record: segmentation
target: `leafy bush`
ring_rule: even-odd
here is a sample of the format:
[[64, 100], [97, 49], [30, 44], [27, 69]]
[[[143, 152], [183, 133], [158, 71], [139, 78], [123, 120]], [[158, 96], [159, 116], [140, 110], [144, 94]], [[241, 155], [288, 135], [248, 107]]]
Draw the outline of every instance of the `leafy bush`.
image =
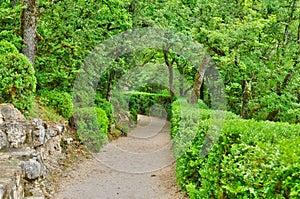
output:
[[40, 90], [39, 92], [40, 98], [39, 96], [40, 101], [46, 105], [47, 106], [53, 109], [59, 114], [65, 118], [67, 119], [71, 118], [73, 114], [73, 110], [72, 97], [69, 93], [65, 92], [61, 92], [53, 90], [52, 91], [46, 90]]
[[165, 86], [159, 84], [151, 83], [147, 83], [149, 84], [145, 84], [139, 87], [138, 90], [139, 92], [154, 93], [161, 93], [166, 89]]
[[[171, 137], [174, 138], [179, 131], [179, 127], [181, 126], [182, 128], [194, 126], [198, 121], [203, 121], [211, 118], [219, 114], [224, 114], [224, 119], [228, 120], [231, 119], [240, 119], [241, 117], [231, 112], [227, 111], [226, 112], [222, 111], [213, 111], [209, 109], [208, 108], [202, 100], [199, 100], [198, 104], [189, 104], [186, 99], [187, 98], [179, 98], [178, 100], [172, 103], [171, 107], [172, 111], [171, 124]], [[182, 107], [184, 108], [184, 112], [182, 112]]]
[[[83, 62], [94, 48], [100, 43], [111, 36], [123, 31], [131, 27], [130, 17], [125, 7], [130, 6], [130, 1], [112, 1], [108, 3], [100, 1], [83, 1], [66, 0], [62, 1], [45, 1], [39, 2], [43, 9], [39, 17], [39, 22], [36, 30], [46, 39], [40, 41], [36, 57], [36, 62], [35, 67], [37, 72], [38, 88], [50, 90], [57, 89], [62, 91], [71, 92], [73, 88], [74, 81], [81, 67]], [[110, 30], [99, 25], [99, 21], [102, 24], [113, 24], [117, 27]], [[107, 80], [99, 83], [106, 84]]]
[[110, 122], [113, 122], [114, 120], [113, 112], [113, 108], [112, 104], [105, 99], [104, 100], [100, 94], [96, 95], [96, 97], [95, 102], [97, 107], [103, 109], [105, 111], [108, 118]]
[[209, 109], [209, 108], [205, 103], [203, 100], [198, 100], [199, 108], [204, 109]]
[[10, 53], [17, 54], [19, 53], [17, 49], [13, 44], [9, 42], [4, 40], [5, 41], [0, 41], [0, 54], [5, 54]]
[[34, 100], [34, 95], [36, 87], [36, 83], [35, 72], [33, 67], [27, 58], [23, 54], [19, 53], [15, 53], [16, 51], [13, 45], [6, 42], [1, 42], [0, 46], [1, 45], [6, 47], [4, 48], [13, 53], [0, 54], [0, 102], [5, 103], [12, 103], [15, 107], [19, 109], [23, 112], [27, 112], [32, 108], [32, 104]]
[[149, 115], [151, 111], [151, 108], [154, 108], [153, 105], [158, 104], [162, 106], [165, 110], [166, 111], [159, 111], [152, 109], [153, 110], [152, 114], [157, 114], [153, 116], [162, 117], [169, 119], [171, 118], [171, 104], [172, 100], [170, 96], [168, 95], [162, 94], [158, 94], [139, 92], [128, 92], [130, 93], [126, 93], [129, 97], [129, 106], [130, 112], [136, 122], [137, 116], [137, 114], [140, 114]]
[[[300, 165], [299, 161], [300, 153], [300, 125], [292, 125], [285, 123], [277, 123], [265, 121], [244, 120], [234, 116], [233, 114], [227, 114], [225, 123], [218, 140], [210, 152], [204, 157], [199, 156], [205, 146], [203, 143], [205, 137], [209, 132], [212, 120], [206, 111], [200, 110], [199, 121], [197, 129], [192, 129], [187, 128], [192, 120], [188, 115], [181, 115], [179, 120], [180, 103], [176, 102], [173, 105], [172, 132], [174, 136], [181, 126], [187, 130], [183, 133], [192, 134], [196, 131], [196, 135], [191, 144], [182, 156], [177, 159], [176, 166], [176, 174], [179, 183], [185, 191], [189, 194], [190, 198], [278, 198], [299, 198], [300, 194]], [[174, 147], [174, 151], [179, 150]]]
[[[10, 42], [15, 45], [16, 49], [21, 49], [22, 45], [22, 38], [19, 32], [21, 31], [19, 29], [20, 25], [20, 13], [22, 6], [20, 2], [17, 6], [12, 6], [12, 5], [11, 1], [1, 1], [0, 8], [0, 41], [5, 40]], [[3, 45], [0, 44], [0, 54], [4, 54], [3, 52], [7, 53], [9, 52], [14, 53], [18, 53], [18, 50], [17, 52], [13, 52], [9, 51], [5, 52], [5, 49], [2, 49]]]
[[98, 152], [101, 148], [104, 143], [105, 143], [108, 131], [108, 124], [109, 122], [106, 114], [105, 111], [100, 108], [94, 107], [90, 107], [86, 108], [81, 108], [74, 110], [74, 117], [76, 125], [78, 138], [84, 143], [87, 148], [93, 152]]

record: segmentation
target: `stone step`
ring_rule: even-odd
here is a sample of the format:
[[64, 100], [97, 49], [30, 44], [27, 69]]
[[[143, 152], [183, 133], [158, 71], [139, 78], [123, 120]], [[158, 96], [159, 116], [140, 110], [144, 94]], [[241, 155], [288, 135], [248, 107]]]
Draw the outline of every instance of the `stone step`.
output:
[[[30, 159], [37, 155], [36, 151], [31, 149], [12, 149], [6, 152], [0, 152], [0, 199], [24, 199], [24, 183], [23, 178], [30, 172], [27, 167], [32, 165], [24, 165], [24, 162], [30, 162]], [[41, 199], [44, 197], [25, 197], [25, 199]]]
[[28, 149], [20, 148], [18, 149], [13, 149], [7, 150], [0, 152], [0, 161], [2, 160], [6, 161], [11, 160], [22, 160], [26, 161], [36, 156], [37, 156], [37, 152], [33, 149], [27, 148]]
[[15, 162], [4, 161], [0, 161], [0, 199], [23, 199], [24, 197], [24, 188], [22, 180], [23, 178], [23, 172], [20, 166]]

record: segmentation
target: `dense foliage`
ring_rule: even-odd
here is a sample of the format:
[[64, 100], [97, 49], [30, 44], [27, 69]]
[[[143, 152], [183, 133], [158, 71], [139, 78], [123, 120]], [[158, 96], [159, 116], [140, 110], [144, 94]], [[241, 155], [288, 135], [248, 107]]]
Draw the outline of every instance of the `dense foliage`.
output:
[[[183, 132], [181, 128], [185, 129], [183, 137], [187, 137], [195, 132], [197, 132], [191, 144], [184, 154], [177, 159], [176, 166], [176, 173], [179, 183], [191, 198], [295, 198], [299, 198], [300, 194], [300, 177], [299, 162], [300, 126], [283, 123], [277, 123], [265, 121], [244, 120], [230, 113], [227, 113], [224, 127], [216, 144], [208, 154], [204, 157], [199, 157], [205, 147], [203, 144], [204, 139], [210, 132], [212, 110], [200, 109], [200, 113], [198, 118], [192, 117], [199, 108], [197, 107], [190, 111], [192, 115], [181, 115], [180, 103], [184, 107], [184, 101], [173, 103], [172, 108], [173, 112], [172, 125], [172, 138], [178, 133]], [[174, 142], [174, 154], [183, 146]], [[188, 129], [187, 126], [195, 126], [195, 119], [199, 121], [196, 129]]]
[[99, 151], [104, 143], [106, 142], [108, 130], [108, 126], [109, 122], [106, 114], [105, 111], [100, 108], [94, 107], [90, 107], [86, 108], [74, 109], [74, 118], [76, 123], [77, 135], [78, 138], [90, 151], [95, 152], [99, 152]]
[[3, 40], [0, 44], [1, 49], [0, 52], [0, 61], [1, 65], [0, 70], [0, 103], [13, 103], [15, 107], [19, 108], [22, 112], [27, 112], [31, 109], [35, 94], [36, 84], [36, 80], [35, 73], [34, 69], [28, 59], [23, 54], [19, 53], [14, 45]]
[[112, 123], [115, 121], [114, 116], [114, 109], [111, 103], [109, 102], [105, 99], [104, 100], [100, 94], [99, 94], [96, 96], [95, 103], [98, 108], [100, 108], [105, 111], [108, 118], [111, 124]]
[[15, 54], [19, 53], [19, 52], [15, 46], [15, 45], [5, 40], [4, 40], [0, 42], [0, 54], [12, 53]]
[[81, 1], [65, 0], [63, 1], [40, 1], [40, 8], [41, 12], [40, 21], [38, 25], [38, 31], [44, 39], [39, 42], [39, 49], [37, 52], [37, 58], [36, 65], [38, 84], [38, 89], [55, 89], [67, 92], [72, 92], [74, 80], [85, 58], [95, 47], [98, 43], [113, 35], [118, 33], [130, 27], [130, 20], [127, 9], [129, 1], [112, 1], [108, 3], [100, 1]]
[[[38, 7], [39, 18], [37, 26], [38, 49], [36, 53], [35, 66], [37, 81], [37, 90], [53, 90], [72, 93], [74, 80], [87, 55], [99, 44], [112, 36], [131, 28], [154, 27], [161, 27], [184, 33], [205, 46], [216, 63], [217, 67], [223, 76], [226, 88], [227, 106], [229, 110], [246, 118], [253, 118], [261, 120], [284, 121], [295, 123], [299, 122], [300, 100], [299, 86], [300, 82], [299, 71], [299, 34], [299, 20], [300, 16], [299, 1], [295, 0], [273, 1], [266, 0], [260, 1], [249, 0], [245, 1], [198, 0], [192, 1], [138, 1], [134, 0], [118, 1], [75, 1], [71, 0], [55, 1], [40, 0]], [[98, 91], [104, 99], [109, 99], [109, 92], [116, 86], [119, 79], [134, 67], [139, 66], [148, 67], [147, 63], [151, 63], [167, 70], [163, 63], [162, 49], [144, 50], [119, 57], [111, 64], [99, 79]], [[20, 51], [22, 44], [20, 34], [19, 13], [23, 7], [14, 1], [7, 0], [0, 5], [1, 12], [0, 17], [0, 40], [11, 41]], [[172, 67], [177, 70], [191, 83], [195, 77], [195, 69], [181, 57], [177, 57], [170, 50], [169, 57], [176, 62]], [[190, 85], [180, 85], [180, 95], [187, 95]], [[203, 96], [205, 102], [209, 104], [209, 93]]]
[[300, 92], [299, 87], [300, 82], [299, 73], [300, 68], [299, 63], [300, 51], [299, 32], [300, 22], [299, 24], [300, 12], [299, 1], [270, 1], [266, 0], [262, 1], [243, 1], [239, 3], [232, 1], [225, 3], [220, 6], [221, 1], [215, 0], [200, 4], [194, 9], [198, 12], [208, 11], [205, 6], [208, 6], [210, 11], [203, 15], [195, 27], [199, 40], [205, 42], [224, 77], [226, 88], [229, 109], [246, 118], [254, 118], [266, 120], [298, 122], [296, 115], [299, 115]]
[[72, 117], [73, 113], [73, 109], [72, 98], [70, 94], [66, 92], [60, 92], [53, 90], [47, 91], [49, 90], [40, 90], [39, 93], [39, 99], [42, 104], [54, 110], [59, 114], [64, 117], [64, 118], [69, 119]]
[[128, 102], [130, 112], [135, 122], [137, 122], [137, 114], [150, 115], [163, 118], [167, 118], [170, 119], [171, 117], [171, 106], [172, 98], [167, 94], [156, 94], [154, 93], [136, 92], [125, 93], [129, 98]]
[[[299, 198], [299, 156], [300, 88], [300, 0], [180, 0], [153, 0], [149, 1], [127, 0], [50, 0], [40, 0], [36, 8], [38, 17], [36, 35], [35, 63], [30, 63], [21, 52], [25, 45], [21, 24], [27, 23], [22, 16], [25, 1], [5, 0], [0, 3], [0, 103], [12, 103], [23, 112], [27, 113], [31, 111], [34, 100], [40, 105], [50, 108], [71, 122], [75, 120], [79, 140], [93, 151], [98, 151], [104, 142], [111, 126], [118, 126], [117, 122], [130, 110], [132, 119], [136, 121], [138, 113], [165, 117], [163, 108], [171, 122], [171, 135], [174, 140], [174, 153], [177, 158], [177, 175], [180, 185], [187, 191], [191, 198]], [[183, 57], [172, 51], [170, 45], [176, 46], [176, 41], [169, 44], [161, 43], [161, 49], [141, 49], [125, 54], [121, 52], [111, 52], [115, 57], [103, 66], [101, 60], [86, 60], [99, 44], [125, 31], [147, 27], [163, 28], [181, 33], [203, 45], [215, 63], [225, 85], [228, 112], [210, 110], [212, 97], [208, 87], [211, 83], [206, 73], [201, 89], [199, 104], [190, 105], [184, 108], [186, 101], [181, 100], [173, 102], [171, 113], [171, 103], [178, 96], [188, 96], [197, 76], [197, 69]], [[202, 144], [215, 114], [224, 115], [225, 123], [217, 143], [205, 158], [200, 158], [199, 153], [208, 146]], [[83, 80], [89, 88], [83, 88], [90, 92], [73, 94], [75, 78], [85, 71]], [[74, 108], [72, 103], [78, 99], [80, 106]], [[191, 142], [186, 142], [186, 138], [193, 138]], [[119, 89], [123, 94], [113, 93]], [[101, 66], [93, 71], [94, 65]], [[100, 82], [89, 81], [94, 78]], [[126, 42], [126, 33], [122, 37]], [[177, 157], [184, 151], [183, 156]]]
[[20, 18], [19, 20], [20, 15], [21, 5], [16, 6], [12, 6], [11, 2], [9, 1], [1, 1], [0, 8], [0, 41], [7, 41], [11, 43], [16, 46], [19, 51], [21, 48], [22, 42], [21, 44], [22, 39], [20, 35], [19, 34], [20, 25], [19, 24]]

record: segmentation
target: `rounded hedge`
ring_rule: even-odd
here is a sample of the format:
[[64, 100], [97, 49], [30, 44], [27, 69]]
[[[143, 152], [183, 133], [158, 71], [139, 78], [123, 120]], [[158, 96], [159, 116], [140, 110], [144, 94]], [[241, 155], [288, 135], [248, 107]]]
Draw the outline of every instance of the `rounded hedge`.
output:
[[96, 96], [95, 103], [98, 108], [100, 108], [105, 111], [108, 118], [111, 124], [112, 123], [114, 122], [114, 118], [113, 111], [114, 113], [114, 108], [111, 103], [107, 101], [108, 100], [102, 98], [100, 94], [97, 94]]
[[[294, 125], [286, 123], [278, 123], [266, 121], [244, 120], [230, 112], [226, 112], [224, 125], [220, 133], [220, 136], [207, 155], [203, 156], [203, 151], [210, 145], [204, 142], [205, 136], [209, 134], [212, 120], [211, 115], [215, 110], [201, 109], [198, 115], [194, 113], [197, 111], [197, 104], [188, 111], [189, 115], [185, 115], [181, 114], [181, 106], [185, 104], [178, 101], [172, 104], [171, 136], [181, 136], [182, 140], [178, 139], [173, 142], [173, 151], [176, 155], [184, 146], [185, 151], [176, 161], [176, 176], [179, 184], [185, 192], [186, 191], [190, 198], [198, 199], [199, 198], [259, 198], [299, 198], [300, 194], [300, 168], [299, 158], [300, 152], [300, 125]], [[196, 134], [192, 142], [187, 143], [189, 148], [185, 147], [185, 138]], [[193, 129], [191, 127], [195, 120], [199, 122], [197, 127]]]
[[105, 111], [100, 108], [94, 107], [88, 107], [86, 108], [79, 108], [74, 110], [74, 118], [76, 126], [78, 139], [91, 151], [94, 152], [98, 152], [101, 148], [102, 146], [105, 142], [107, 137], [109, 120], [108, 119], [106, 114]]
[[64, 117], [64, 118], [69, 119], [72, 117], [73, 113], [73, 108], [72, 97], [69, 93], [65, 92], [61, 92], [54, 90], [40, 90], [39, 93], [39, 100], [47, 106], [53, 109], [59, 114]]
[[[150, 115], [151, 109], [153, 110], [152, 114], [154, 114], [153, 116], [164, 118], [166, 117], [169, 120], [171, 117], [171, 102], [177, 99], [175, 97], [173, 100], [169, 94], [157, 94], [153, 93], [137, 92], [128, 92], [124, 94], [129, 97], [128, 103], [129, 101], [129, 110], [132, 117], [135, 122], [137, 122], [137, 115], [139, 114]], [[161, 105], [159, 109], [160, 109], [160, 111], [156, 111], [157, 114], [155, 114], [154, 105]]]
[[19, 53], [17, 49], [14, 44], [11, 43], [7, 41], [3, 40], [4, 41], [0, 41], [0, 54], [4, 54], [11, 53], [17, 54]]
[[[4, 54], [0, 54], [0, 103], [11, 103], [17, 108], [23, 112], [29, 111], [32, 107], [32, 103], [34, 100], [34, 95], [36, 88], [36, 80], [34, 68], [26, 57], [26, 56], [20, 53], [8, 53]], [[16, 52], [13, 46], [6, 45], [7, 49], [10, 49], [11, 52]]]

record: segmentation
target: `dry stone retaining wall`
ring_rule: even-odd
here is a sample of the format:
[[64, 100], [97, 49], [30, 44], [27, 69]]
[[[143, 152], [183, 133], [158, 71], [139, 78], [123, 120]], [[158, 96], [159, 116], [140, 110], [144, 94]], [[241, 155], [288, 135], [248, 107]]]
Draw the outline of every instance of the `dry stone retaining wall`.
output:
[[67, 131], [67, 126], [62, 124], [49, 124], [39, 119], [34, 119], [30, 121], [27, 121], [20, 111], [15, 108], [10, 104], [0, 104], [0, 199], [45, 198], [49, 197], [49, 192], [51, 192], [51, 184], [47, 182], [47, 176], [50, 170], [58, 166], [57, 159], [63, 158], [61, 146], [62, 135]]

